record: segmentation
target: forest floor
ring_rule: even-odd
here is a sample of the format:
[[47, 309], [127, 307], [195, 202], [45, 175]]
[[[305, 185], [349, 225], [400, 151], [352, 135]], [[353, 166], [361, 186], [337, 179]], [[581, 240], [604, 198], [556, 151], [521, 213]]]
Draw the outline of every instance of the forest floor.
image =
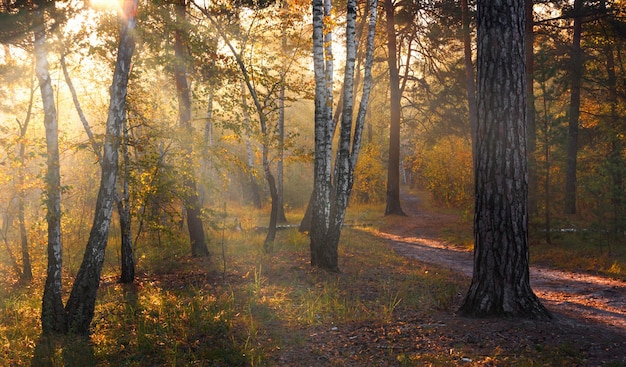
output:
[[[276, 365], [302, 366], [309, 365], [363, 365], [390, 366], [402, 365], [419, 366], [540, 366], [549, 365], [572, 366], [626, 366], [626, 282], [592, 275], [566, 272], [533, 266], [531, 270], [531, 284], [535, 292], [555, 317], [553, 321], [534, 321], [496, 318], [474, 319], [458, 316], [456, 312], [464, 296], [459, 292], [454, 298], [453, 304], [440, 311], [425, 314], [406, 312], [396, 314], [393, 321], [376, 324], [356, 321], [331, 328], [307, 329], [308, 337], [303, 349], [281, 351]], [[460, 281], [469, 285], [472, 273], [472, 253], [441, 239], [447, 237], [442, 231], [456, 225], [463, 225], [458, 216], [428, 209], [417, 196], [404, 195], [403, 208], [408, 217], [398, 217], [388, 221], [372, 234], [390, 243], [395, 252], [408, 258], [450, 270]]]

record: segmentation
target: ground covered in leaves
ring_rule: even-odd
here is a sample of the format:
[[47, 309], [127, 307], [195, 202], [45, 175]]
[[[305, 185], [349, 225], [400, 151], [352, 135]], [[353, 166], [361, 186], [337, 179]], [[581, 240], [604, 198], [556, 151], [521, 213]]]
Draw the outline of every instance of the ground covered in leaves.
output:
[[[540, 268], [546, 284], [537, 283], [536, 292], [555, 317], [551, 322], [510, 319], [468, 319], [455, 314], [470, 283], [471, 255], [459, 245], [464, 241], [457, 233], [471, 233], [471, 224], [455, 214], [428, 207], [417, 195], [404, 197], [403, 205], [408, 217], [382, 217], [382, 208], [352, 206], [349, 221], [368, 225], [344, 228], [340, 248], [340, 273], [329, 273], [309, 266], [308, 238], [293, 229], [280, 231], [272, 254], [262, 253], [263, 234], [254, 231], [259, 213], [229, 213], [243, 226], [213, 237], [211, 259], [195, 259], [187, 256], [187, 248], [172, 243], [138, 255], [139, 265], [135, 284], [118, 285], [116, 261], [103, 274], [91, 336], [87, 339], [40, 337], [39, 313], [43, 278], [37, 278], [30, 286], [0, 287], [0, 365], [15, 366], [357, 366], [626, 366], [626, 330], [624, 326], [624, 282], [581, 274], [554, 275], [550, 269]], [[67, 274], [66, 293], [72, 277]]]
[[[537, 293], [554, 315], [554, 320], [548, 322], [513, 319], [473, 319], [461, 317], [456, 314], [471, 276], [471, 253], [469, 257], [469, 275], [467, 261], [458, 260], [455, 256], [467, 257], [468, 253], [446, 243], [444, 232], [452, 226], [469, 226], [454, 215], [438, 213], [427, 209], [416, 196], [405, 199], [405, 210], [410, 216], [386, 221], [379, 230], [371, 231], [373, 235], [384, 239], [402, 256], [418, 259], [423, 246], [444, 249], [451, 253], [431, 255], [425, 258], [432, 268], [424, 268], [425, 272], [443, 272], [459, 285], [457, 293], [445, 304], [425, 309], [398, 306], [388, 320], [369, 322], [358, 321], [304, 328], [298, 331], [304, 340], [298, 348], [277, 352], [274, 357], [274, 364], [284, 366], [529, 366], [626, 366], [626, 329], [624, 325], [626, 309], [622, 309], [625, 286], [624, 282], [610, 279], [598, 286], [606, 288], [602, 293], [607, 297], [609, 310], [597, 306], [599, 295], [585, 288], [590, 284], [579, 281], [587, 275], [560, 272], [565, 278], [550, 278], [551, 288]], [[410, 259], [407, 266], [416, 268], [424, 265], [424, 261]], [[577, 279], [572, 283], [567, 283], [569, 277]], [[361, 291], [353, 288], [348, 293]], [[346, 272], [354, 271], [347, 266]], [[610, 312], [610, 307], [614, 307], [615, 312]], [[609, 321], [603, 320], [606, 315]]]

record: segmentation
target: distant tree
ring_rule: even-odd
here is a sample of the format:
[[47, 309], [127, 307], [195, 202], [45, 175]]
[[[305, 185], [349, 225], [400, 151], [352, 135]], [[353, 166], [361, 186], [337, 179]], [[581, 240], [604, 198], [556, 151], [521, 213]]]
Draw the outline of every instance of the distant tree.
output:
[[406, 215], [402, 209], [400, 199], [400, 130], [401, 120], [401, 100], [400, 79], [397, 58], [397, 54], [395, 20], [395, 8], [393, 0], [385, 0], [386, 27], [388, 56], [390, 99], [390, 124], [389, 155], [387, 171], [387, 181], [386, 204], [385, 215]]
[[546, 319], [552, 317], [531, 289], [529, 279], [528, 228], [527, 198], [528, 192], [528, 178], [526, 152], [526, 115], [525, 38], [525, 21], [524, 0], [493, 1], [489, 0], [479, 0], [477, 4], [477, 81], [478, 124], [476, 145], [474, 230], [475, 236], [473, 280], [460, 310], [466, 316], [506, 316]]
[[[191, 108], [191, 93], [187, 79], [187, 69], [186, 64], [187, 60], [186, 43], [184, 39], [185, 35], [186, 13], [188, 4], [186, 0], [176, 0], [175, 4], [176, 22], [176, 26], [174, 30], [174, 49], [175, 53], [174, 68], [174, 75], [175, 79], [179, 110], [179, 122], [180, 126], [186, 133], [187, 138], [193, 136], [193, 130], [191, 124], [192, 111]], [[201, 215], [201, 211], [195, 175], [192, 168], [188, 167], [184, 180], [185, 191], [183, 197], [186, 212], [192, 255], [198, 257], [209, 256]], [[191, 158], [192, 148], [191, 143], [186, 143], [186, 153]]]
[[574, 19], [573, 26], [573, 34], [570, 55], [569, 69], [570, 83], [570, 98], [569, 117], [567, 151], [565, 193], [565, 214], [576, 214], [576, 194], [578, 142], [579, 118], [580, 114], [581, 94], [581, 87], [583, 71], [583, 55], [581, 45], [581, 39], [583, 16], [583, 0], [575, 0], [574, 3], [573, 15]]
[[475, 144], [476, 140], [477, 120], [478, 116], [477, 114], [476, 89], [474, 67], [472, 60], [471, 38], [470, 19], [470, 11], [468, 3], [468, 0], [461, 0], [462, 20], [462, 31], [464, 55], [467, 96], [469, 117], [472, 145], [472, 152], [473, 160], [475, 160], [476, 149]]

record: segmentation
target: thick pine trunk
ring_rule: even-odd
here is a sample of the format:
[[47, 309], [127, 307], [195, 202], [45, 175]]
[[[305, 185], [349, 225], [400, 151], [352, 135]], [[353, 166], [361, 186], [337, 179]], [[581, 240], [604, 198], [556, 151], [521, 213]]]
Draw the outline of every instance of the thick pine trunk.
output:
[[137, 5], [136, 1], [127, 3], [125, 22], [121, 31], [117, 57], [112, 84], [110, 90], [111, 96], [106, 127], [106, 135], [103, 150], [101, 169], [101, 180], [96, 205], [94, 220], [84, 256], [66, 306], [68, 330], [73, 333], [84, 335], [88, 334], [90, 324], [93, 318], [97, 293], [107, 242], [114, 200], [118, 166], [118, 150], [120, 143], [120, 133], [126, 113], [126, 98], [131, 59], [135, 48], [135, 42], [133, 31], [135, 24], [134, 16]]
[[[187, 224], [190, 240], [192, 256], [197, 257], [204, 257], [209, 256], [201, 215], [200, 204], [198, 196], [196, 180], [192, 167], [188, 167], [187, 177], [183, 182], [185, 192], [183, 199], [187, 215]], [[183, 33], [182, 29], [176, 28], [174, 36], [175, 62], [175, 77], [179, 109], [179, 123], [182, 129], [188, 132], [191, 137], [191, 97], [186, 74], [186, 59], [184, 50]], [[185, 22], [186, 15], [186, 0], [179, 0], [176, 4], [176, 16], [179, 26]], [[191, 157], [191, 142], [187, 142], [187, 155]]]
[[44, 113], [44, 122], [46, 135], [47, 157], [47, 171], [45, 180], [48, 234], [47, 254], [48, 256], [47, 273], [42, 302], [42, 312], [41, 317], [43, 333], [64, 333], [66, 329], [66, 318], [62, 298], [62, 257], [61, 234], [61, 193], [58, 139], [58, 124], [53, 92], [48, 67], [46, 44], [46, 35], [44, 14], [42, 9], [36, 9], [34, 13], [36, 27], [34, 33], [34, 50], [36, 61], [36, 73], [42, 97]]
[[576, 214], [576, 196], [577, 172], [578, 132], [581, 97], [581, 89], [583, 69], [583, 58], [581, 46], [582, 20], [582, 12], [583, 0], [574, 0], [574, 14], [573, 37], [569, 67], [570, 75], [570, 100], [566, 168], [565, 199], [565, 214]]
[[390, 125], [389, 154], [387, 176], [386, 204], [385, 215], [406, 215], [401, 208], [400, 197], [400, 136], [401, 114], [401, 98], [399, 73], [397, 63], [397, 52], [395, 22], [395, 9], [392, 0], [385, 0], [386, 25], [388, 56], [389, 79], [390, 93]]
[[529, 279], [528, 239], [526, 133], [526, 92], [524, 34], [524, 0], [510, 0], [498, 3], [487, 0], [480, 0], [478, 4], [478, 90], [478, 112], [477, 149], [475, 173], [475, 205], [474, 228], [475, 235], [474, 268], [472, 283], [461, 308], [461, 313], [470, 316], [492, 316], [496, 315], [542, 319], [550, 317], [550, 313], [546, 310], [531, 289]]

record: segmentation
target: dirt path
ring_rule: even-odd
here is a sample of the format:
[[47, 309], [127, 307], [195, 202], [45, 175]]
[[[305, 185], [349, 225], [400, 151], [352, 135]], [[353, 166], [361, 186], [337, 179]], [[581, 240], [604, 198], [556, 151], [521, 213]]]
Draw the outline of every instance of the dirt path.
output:
[[[626, 335], [626, 282], [591, 275], [567, 272], [532, 266], [530, 270], [531, 286], [544, 303], [556, 316], [559, 323], [572, 323], [593, 324], [608, 327], [612, 330]], [[404, 196], [403, 208], [409, 217], [380, 230], [379, 236], [390, 240], [396, 253], [428, 263], [436, 264], [453, 270], [469, 278], [472, 274], [473, 268], [472, 253], [460, 250], [441, 241], [441, 229], [453, 223], [458, 223], [458, 219], [453, 216], [425, 212], [418, 198], [411, 196]]]

